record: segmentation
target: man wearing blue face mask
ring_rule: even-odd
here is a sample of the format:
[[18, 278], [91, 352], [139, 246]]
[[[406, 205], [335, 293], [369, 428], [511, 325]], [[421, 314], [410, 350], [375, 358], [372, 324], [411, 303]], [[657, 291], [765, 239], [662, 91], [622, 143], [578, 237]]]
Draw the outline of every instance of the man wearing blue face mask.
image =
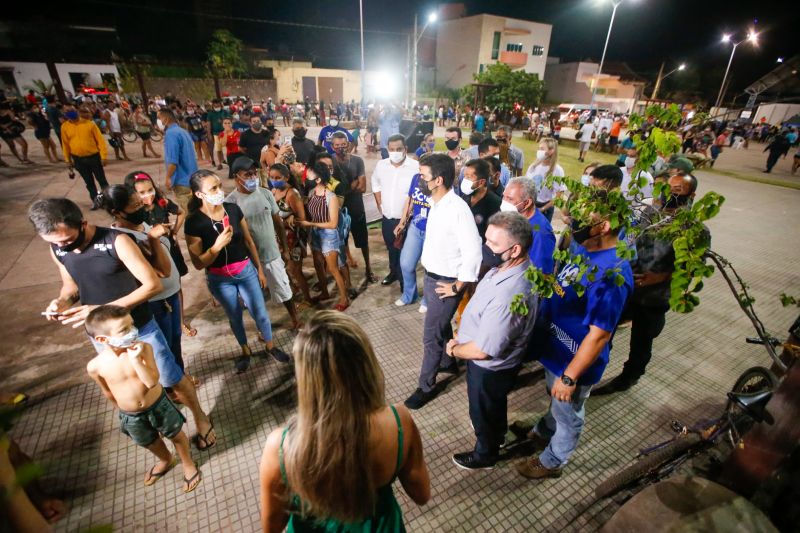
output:
[[293, 300], [293, 295], [285, 265], [288, 258], [287, 252], [289, 248], [286, 239], [286, 233], [282, 220], [279, 215], [279, 208], [273, 195], [269, 190], [259, 186], [258, 166], [252, 159], [243, 156], [236, 159], [232, 166], [232, 172], [235, 178], [236, 189], [226, 197], [225, 202], [236, 203], [242, 211], [255, 244], [261, 261], [272, 301], [276, 303], [282, 303], [286, 308], [293, 322], [293, 328], [297, 329], [301, 326]]

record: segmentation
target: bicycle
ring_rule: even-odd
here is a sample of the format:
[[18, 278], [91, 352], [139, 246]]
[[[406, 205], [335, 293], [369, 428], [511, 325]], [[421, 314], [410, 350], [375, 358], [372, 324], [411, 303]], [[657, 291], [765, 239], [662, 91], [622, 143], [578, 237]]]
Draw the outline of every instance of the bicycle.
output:
[[[124, 141], [128, 143], [135, 143], [139, 139], [139, 135], [134, 128], [129, 126], [127, 127], [123, 127], [123, 131], [122, 136]], [[150, 129], [150, 140], [156, 142], [160, 142], [163, 136], [162, 132], [158, 129], [151, 126]]]

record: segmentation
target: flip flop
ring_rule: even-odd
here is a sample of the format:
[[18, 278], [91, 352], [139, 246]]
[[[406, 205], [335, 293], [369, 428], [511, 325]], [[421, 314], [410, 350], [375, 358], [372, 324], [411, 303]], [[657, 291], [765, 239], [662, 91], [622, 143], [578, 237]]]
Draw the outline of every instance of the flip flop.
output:
[[[202, 480], [202, 476], [201, 472], [198, 467], [196, 473], [192, 477], [188, 479], [184, 477], [183, 480], [185, 485], [183, 491], [184, 493], [188, 493], [193, 491], [199, 485]], [[192, 483], [196, 479], [198, 480], [193, 486]]]
[[144, 481], [145, 486], [150, 486], [155, 483], [176, 466], [177, 462], [177, 457], [173, 456], [168, 466], [164, 471], [156, 473], [154, 470], [158, 465], [154, 465], [149, 472], [149, 477]]
[[[209, 428], [205, 435], [201, 436], [199, 433], [192, 437], [192, 441], [195, 446], [199, 451], [203, 451], [207, 450], [212, 447], [216, 444], [216, 440], [209, 445], [208, 438], [209, 436], [214, 429], [213, 423], [212, 422]], [[203, 442], [203, 446], [201, 448], [200, 444], [201, 440]]]

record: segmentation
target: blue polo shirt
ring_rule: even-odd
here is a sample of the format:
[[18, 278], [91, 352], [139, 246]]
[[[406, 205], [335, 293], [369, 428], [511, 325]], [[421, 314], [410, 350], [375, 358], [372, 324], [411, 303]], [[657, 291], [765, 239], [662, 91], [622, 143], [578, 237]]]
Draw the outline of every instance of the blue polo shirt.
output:
[[427, 217], [431, 207], [431, 201], [430, 197], [424, 194], [419, 186], [420, 175], [416, 174], [411, 181], [408, 194], [411, 206], [411, 222], [420, 232], [426, 232]]
[[549, 274], [553, 273], [554, 267], [553, 253], [555, 248], [556, 240], [551, 224], [538, 208], [533, 216], [528, 219], [532, 229], [532, 235], [533, 239], [529, 253], [529, 257], [531, 264], [535, 266], [545, 273]]
[[335, 132], [342, 132], [346, 135], [349, 142], [353, 143], [353, 138], [348, 130], [338, 125], [335, 127], [329, 125], [322, 128], [318, 139], [328, 152], [329, 154], [333, 155], [334, 153], [332, 146], [332, 137]]
[[188, 132], [173, 122], [166, 130], [164, 136], [164, 160], [167, 165], [173, 164], [177, 167], [171, 179], [172, 186], [176, 185], [189, 187], [189, 180], [191, 175], [198, 170], [193, 140]]
[[[539, 333], [531, 344], [537, 351], [541, 364], [556, 376], [561, 376], [573, 358], [592, 325], [608, 332], [614, 332], [627, 300], [633, 289], [633, 276], [629, 262], [616, 257], [616, 249], [612, 249], [595, 252], [581, 251], [590, 267], [597, 266], [598, 270], [593, 281], [588, 280], [587, 272], [579, 283], [585, 287], [584, 295], [579, 297], [566, 280], [577, 273], [579, 266], [569, 263], [563, 267], [557, 278], [564, 295], [556, 293], [544, 302], [541, 313], [548, 330]], [[609, 360], [609, 347], [607, 343], [595, 361], [577, 381], [582, 385], [592, 385], [599, 382]], [[616, 285], [613, 275], [607, 278], [603, 273], [618, 267], [625, 281], [621, 286]]]

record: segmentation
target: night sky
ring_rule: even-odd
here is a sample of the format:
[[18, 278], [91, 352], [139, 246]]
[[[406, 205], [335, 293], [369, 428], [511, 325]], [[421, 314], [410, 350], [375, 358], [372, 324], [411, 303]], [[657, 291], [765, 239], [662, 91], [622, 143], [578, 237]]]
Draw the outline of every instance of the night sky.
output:
[[[20, 11], [17, 2], [1, 19], [12, 26], [15, 21], [46, 28], [57, 40], [65, 24], [112, 25], [118, 32], [109, 36], [86, 35], [87, 44], [97, 38], [114, 39], [106, 46], [125, 56], [148, 54], [164, 58], [201, 61], [204, 50], [202, 31], [198, 31], [198, 19], [189, 13], [199, 11], [227, 16], [201, 17], [207, 28], [227, 27], [249, 45], [285, 54], [293, 53], [313, 59], [319, 66], [351, 68], [359, 67], [359, 32], [296, 27], [243, 19], [261, 19], [327, 26], [358, 28], [358, 2], [354, 0], [288, 2], [227, 0], [81, 0], [68, 3], [43, 0], [33, 10]], [[742, 39], [751, 26], [760, 33], [757, 49], [745, 43], [738, 48], [731, 73], [732, 95], [774, 68], [778, 56], [789, 57], [798, 53], [796, 2], [713, 0], [624, 0], [618, 9], [606, 61], [625, 61], [641, 76], [651, 81], [664, 60], [668, 70], [686, 61], [688, 70], [671, 76], [666, 85], [715, 95], [730, 54], [730, 46], [719, 42], [723, 32], [737, 33]], [[549, 54], [569, 60], [600, 58], [612, 9], [610, 0], [496, 0], [490, 1], [466, 0], [468, 14], [488, 13], [548, 23], [554, 25]], [[414, 0], [364, 0], [365, 30], [405, 33], [412, 24], [414, 10], [423, 18], [438, 4]], [[368, 32], [365, 37], [367, 69], [405, 68], [406, 36]], [[47, 46], [55, 55], [64, 49], [48, 38]], [[94, 47], [94, 53], [107, 53]]]

